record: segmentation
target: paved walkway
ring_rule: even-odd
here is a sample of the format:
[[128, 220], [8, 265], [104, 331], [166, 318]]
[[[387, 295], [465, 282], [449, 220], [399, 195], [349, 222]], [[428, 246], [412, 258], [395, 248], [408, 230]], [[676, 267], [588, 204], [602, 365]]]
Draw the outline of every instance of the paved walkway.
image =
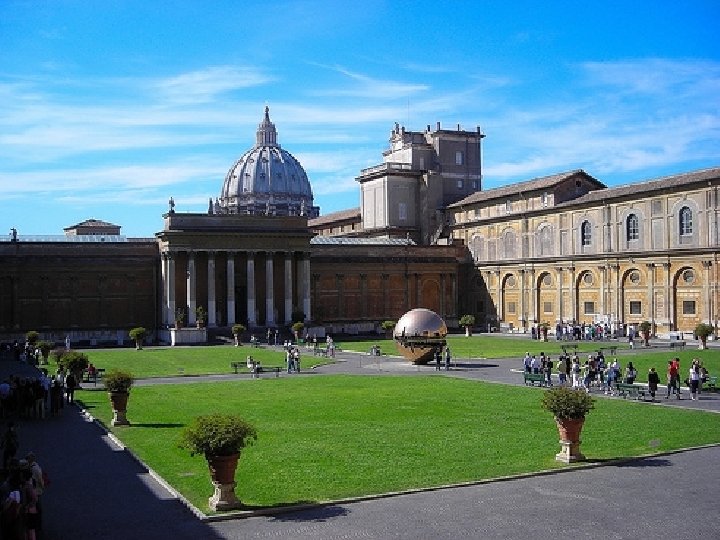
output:
[[[53, 481], [44, 499], [44, 539], [124, 539], [132, 538], [177, 539], [288, 538], [298, 539], [355, 538], [441, 539], [470, 538], [634, 538], [657, 535], [666, 538], [719, 538], [720, 518], [716, 505], [720, 495], [720, 446], [613, 465], [554, 474], [319, 508], [274, 516], [210, 523], [201, 522], [125, 451], [118, 448], [99, 426], [85, 420], [75, 407], [66, 407], [61, 417], [42, 421], [23, 421], [18, 425], [22, 453], [33, 450]], [[415, 367], [393, 358], [342, 353], [337, 363], [316, 369], [309, 376], [331, 373], [428, 375], [435, 373], [432, 367]], [[442, 374], [506, 383], [523, 384], [513, 360], [476, 363]], [[699, 402], [681, 401], [682, 406], [720, 410], [720, 400], [715, 396]], [[0, 362], [0, 376], [28, 367], [14, 362]], [[179, 383], [175, 380], [141, 381], [137, 384]], [[199, 378], [207, 381], [248, 376], [227, 376]], [[658, 404], [679, 406], [675, 401]], [[181, 381], [192, 382], [198, 378], [185, 378]]]

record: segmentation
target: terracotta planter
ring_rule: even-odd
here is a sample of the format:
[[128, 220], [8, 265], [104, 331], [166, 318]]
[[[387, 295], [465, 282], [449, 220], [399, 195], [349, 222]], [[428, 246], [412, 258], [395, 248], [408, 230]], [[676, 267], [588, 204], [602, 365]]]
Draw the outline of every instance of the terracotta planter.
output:
[[130, 424], [126, 417], [127, 405], [129, 397], [129, 392], [109, 392], [110, 400], [114, 415], [110, 425], [116, 426], [119, 425], [130, 425]]
[[580, 453], [579, 447], [581, 442], [580, 435], [585, 419], [561, 419], [555, 418], [560, 437], [560, 442], [562, 449], [560, 453], [556, 454], [556, 460], [568, 463], [571, 462], [584, 460], [585, 456]]
[[212, 480], [215, 490], [213, 496], [209, 498], [209, 505], [212, 510], [227, 510], [240, 507], [241, 503], [237, 498], [234, 491], [236, 485], [235, 478], [235, 474], [239, 457], [239, 453], [228, 456], [206, 456]]

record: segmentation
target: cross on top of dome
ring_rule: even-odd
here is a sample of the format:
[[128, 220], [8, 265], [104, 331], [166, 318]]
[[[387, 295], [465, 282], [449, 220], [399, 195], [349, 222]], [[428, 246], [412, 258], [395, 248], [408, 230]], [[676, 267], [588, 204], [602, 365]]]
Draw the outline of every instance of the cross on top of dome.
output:
[[269, 114], [269, 108], [266, 104], [265, 109], [264, 120], [259, 125], [256, 134], [256, 146], [279, 146], [277, 142], [277, 131], [274, 124], [270, 121]]

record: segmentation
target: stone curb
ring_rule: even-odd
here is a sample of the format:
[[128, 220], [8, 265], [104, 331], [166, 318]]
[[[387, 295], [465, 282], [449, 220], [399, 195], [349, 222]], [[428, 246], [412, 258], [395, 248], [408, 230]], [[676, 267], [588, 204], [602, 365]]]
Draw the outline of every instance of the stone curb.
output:
[[126, 453], [142, 467], [169, 493], [183, 504], [202, 522], [214, 522], [263, 516], [277, 515], [331, 506], [383, 499], [406, 495], [504, 482], [566, 473], [586, 469], [592, 469], [607, 466], [620, 465], [646, 459], [678, 454], [707, 448], [720, 447], [720, 443], [709, 444], [629, 457], [596, 462], [577, 463], [556, 469], [549, 469], [480, 480], [375, 494], [278, 507], [267, 507], [249, 510], [240, 510], [208, 515], [193, 505], [189, 500], [176, 490], [121, 441], [103, 424], [77, 403], [76, 405], [85, 419], [99, 427], [116, 446]]

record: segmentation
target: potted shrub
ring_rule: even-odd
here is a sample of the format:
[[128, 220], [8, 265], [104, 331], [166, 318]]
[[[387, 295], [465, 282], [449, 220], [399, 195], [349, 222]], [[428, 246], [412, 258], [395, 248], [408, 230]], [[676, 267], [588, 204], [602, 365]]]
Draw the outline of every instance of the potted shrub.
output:
[[699, 323], [695, 328], [694, 332], [700, 342], [699, 349], [707, 349], [707, 339], [713, 332], [713, 328], [711, 325], [704, 323]]
[[384, 320], [380, 325], [381, 329], [383, 329], [385, 333], [386, 337], [392, 337], [392, 333], [396, 325], [396, 321], [390, 320]]
[[293, 333], [295, 337], [296, 343], [300, 343], [300, 337], [299, 339], [300, 334], [304, 328], [305, 326], [303, 322], [296, 322], [292, 324], [291, 328]]
[[538, 327], [538, 330], [541, 334], [544, 341], [547, 342], [547, 337], [550, 326], [550, 325], [546, 320], [545, 322], [541, 322]]
[[135, 327], [130, 330], [129, 333], [130, 338], [134, 340], [136, 346], [136, 350], [141, 350], [144, 339], [147, 335], [147, 330], [143, 327]]
[[580, 434], [587, 413], [594, 408], [594, 400], [586, 391], [560, 386], [545, 391], [542, 400], [542, 408], [554, 414], [560, 436], [561, 452], [556, 455], [556, 460], [568, 463], [586, 459], [579, 451], [580, 441]]
[[226, 414], [211, 414], [197, 417], [182, 431], [180, 446], [189, 450], [192, 455], [203, 454], [207, 460], [213, 484], [215, 489], [213, 496], [209, 498], [209, 505], [212, 510], [226, 510], [239, 507], [241, 504], [235, 494], [235, 473], [239, 457], [242, 449], [251, 444], [257, 439], [257, 433], [254, 427], [238, 415]]
[[54, 343], [47, 341], [41, 341], [36, 345], [41, 352], [43, 365], [48, 363], [48, 358], [50, 353], [54, 347]]
[[40, 335], [37, 331], [31, 330], [26, 333], [26, 340], [32, 347], [36, 344], [39, 339]]
[[134, 379], [131, 373], [119, 370], [112, 370], [103, 377], [105, 387], [109, 394], [110, 399], [114, 415], [110, 425], [116, 426], [119, 425], [131, 425], [126, 417], [127, 405], [129, 395], [129, 391], [134, 381]]
[[475, 324], [476, 320], [474, 315], [470, 314], [466, 314], [461, 317], [459, 321], [459, 325], [465, 328], [465, 333], [466, 337], [472, 336], [472, 329]]
[[185, 319], [185, 309], [181, 307], [177, 307], [175, 313], [175, 328], [178, 329], [182, 327], [183, 327]]
[[652, 325], [649, 321], [645, 320], [639, 324], [639, 332], [641, 333], [645, 347], [649, 346], [649, 341], [652, 329]]
[[201, 328], [205, 327], [207, 315], [207, 310], [203, 306], [199, 305], [196, 309], [196, 322], [197, 328]]
[[232, 326], [232, 333], [234, 337], [235, 345], [236, 347], [240, 345], [241, 341], [242, 334], [246, 331], [246, 327], [242, 324], [236, 324]]
[[89, 361], [87, 355], [76, 351], [67, 351], [58, 358], [58, 365], [64, 368], [68, 373], [72, 373], [76, 382], [76, 387], [79, 387], [83, 379], [83, 371], [89, 367]]

